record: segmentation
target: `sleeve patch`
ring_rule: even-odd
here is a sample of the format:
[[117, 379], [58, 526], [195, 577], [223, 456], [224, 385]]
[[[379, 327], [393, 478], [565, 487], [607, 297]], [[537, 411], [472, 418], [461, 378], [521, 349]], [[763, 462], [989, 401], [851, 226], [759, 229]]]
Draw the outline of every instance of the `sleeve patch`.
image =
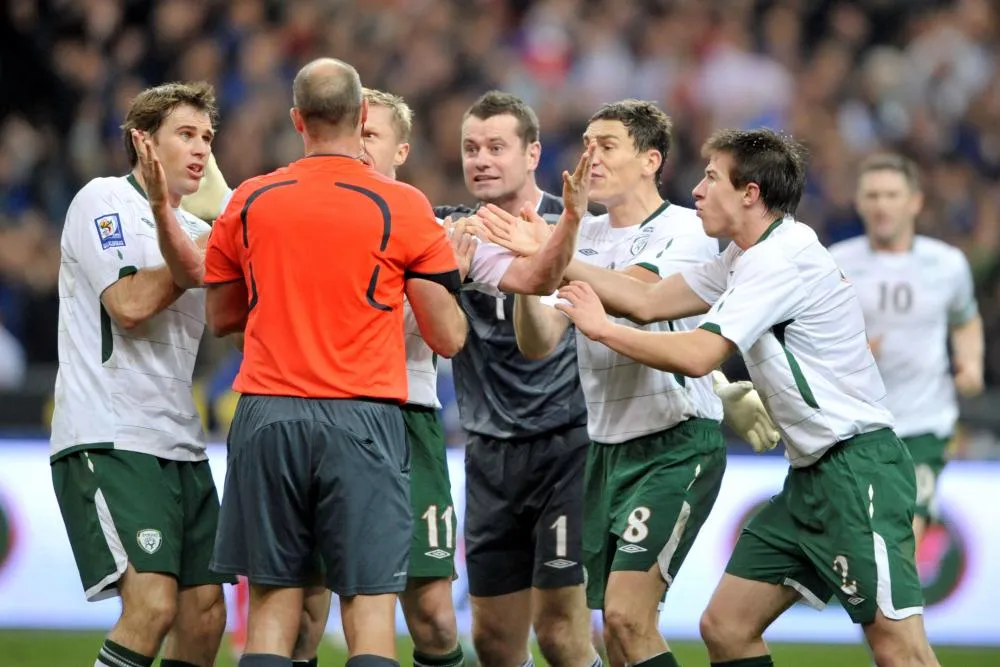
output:
[[105, 250], [116, 247], [124, 247], [126, 244], [124, 237], [119, 214], [117, 213], [110, 213], [95, 219], [95, 224], [102, 248]]

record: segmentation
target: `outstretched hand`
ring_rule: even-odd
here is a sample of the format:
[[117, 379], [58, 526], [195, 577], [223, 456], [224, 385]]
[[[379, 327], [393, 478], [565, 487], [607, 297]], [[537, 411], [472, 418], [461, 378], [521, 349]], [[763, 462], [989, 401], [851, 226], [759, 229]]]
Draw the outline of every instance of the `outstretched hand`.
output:
[[471, 219], [469, 230], [484, 240], [501, 246], [520, 256], [530, 256], [536, 253], [551, 233], [550, 225], [537, 213], [532, 205], [526, 202], [521, 209], [519, 218], [492, 203], [479, 208], [475, 217]]
[[165, 172], [156, 152], [151, 136], [147, 133], [133, 128], [131, 134], [133, 145], [136, 150], [143, 182], [150, 205], [154, 209], [167, 203], [168, 197], [168, 187]]
[[600, 341], [614, 324], [610, 321], [604, 308], [597, 294], [589, 284], [581, 281], [573, 281], [559, 289], [558, 296], [561, 300], [555, 303], [555, 308], [564, 313], [574, 324], [578, 330], [590, 339]]
[[572, 174], [564, 170], [562, 176], [563, 183], [562, 194], [565, 210], [569, 214], [575, 216], [577, 220], [582, 220], [587, 213], [587, 208], [589, 199], [590, 177], [594, 153], [596, 144], [591, 143], [585, 150], [578, 161], [576, 168]]
[[473, 257], [477, 247], [476, 239], [468, 230], [468, 225], [472, 217], [466, 217], [454, 222], [450, 216], [444, 219], [443, 225], [452, 245], [461, 279], [463, 283], [470, 271]]

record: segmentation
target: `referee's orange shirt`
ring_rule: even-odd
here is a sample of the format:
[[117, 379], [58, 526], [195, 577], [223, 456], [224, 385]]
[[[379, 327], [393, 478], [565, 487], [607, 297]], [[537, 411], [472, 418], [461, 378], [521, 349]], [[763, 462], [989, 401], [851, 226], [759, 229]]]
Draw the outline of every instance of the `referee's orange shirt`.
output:
[[232, 388], [240, 393], [318, 398], [367, 397], [405, 402], [407, 395], [403, 311], [404, 279], [413, 276], [435, 280], [456, 291], [460, 284], [453, 250], [426, 197], [413, 187], [382, 176], [359, 161], [345, 156], [313, 155], [240, 185], [213, 227], [206, 251], [205, 284], [210, 285], [245, 280], [249, 299], [243, 363]]

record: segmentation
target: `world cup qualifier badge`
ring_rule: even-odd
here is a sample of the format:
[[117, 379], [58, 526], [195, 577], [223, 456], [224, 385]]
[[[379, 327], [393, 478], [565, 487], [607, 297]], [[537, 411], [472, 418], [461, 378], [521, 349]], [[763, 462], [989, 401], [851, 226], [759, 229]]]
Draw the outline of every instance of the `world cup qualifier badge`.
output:
[[124, 238], [120, 217], [118, 213], [110, 213], [94, 219], [101, 245], [104, 250], [116, 247], [122, 247], [126, 245]]

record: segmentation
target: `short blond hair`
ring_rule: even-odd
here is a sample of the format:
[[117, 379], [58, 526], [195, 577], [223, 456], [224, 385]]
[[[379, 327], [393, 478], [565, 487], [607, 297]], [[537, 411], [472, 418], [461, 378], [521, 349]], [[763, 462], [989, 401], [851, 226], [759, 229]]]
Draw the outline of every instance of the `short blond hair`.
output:
[[413, 113], [411, 109], [402, 97], [380, 90], [363, 88], [363, 95], [370, 105], [375, 105], [387, 108], [392, 112], [393, 124], [400, 142], [408, 142], [412, 131]]

